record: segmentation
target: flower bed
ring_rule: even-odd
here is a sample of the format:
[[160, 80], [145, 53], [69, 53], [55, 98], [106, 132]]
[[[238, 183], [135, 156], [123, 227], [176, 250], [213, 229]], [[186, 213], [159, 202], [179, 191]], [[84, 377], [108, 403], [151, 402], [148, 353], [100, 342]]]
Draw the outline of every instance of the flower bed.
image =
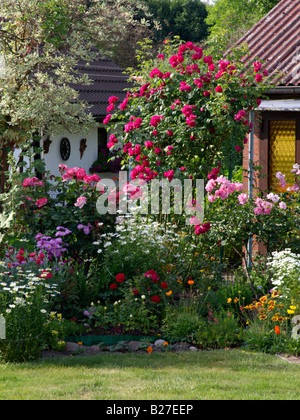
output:
[[[233, 164], [238, 164], [245, 137], [251, 128], [247, 116], [265, 87], [261, 82], [258, 62], [241, 78], [239, 62], [215, 60], [192, 43], [179, 44], [166, 43], [162, 56], [142, 66], [143, 86], [131, 92], [116, 111], [117, 98], [111, 97], [109, 106], [124, 129], [110, 138], [109, 149], [117, 148], [118, 139], [124, 141], [120, 156], [124, 165], [131, 164], [131, 182], [109, 191], [99, 184], [100, 178], [97, 174], [87, 175], [83, 168], [60, 165], [60, 176], [56, 177], [41, 169], [44, 165], [28, 155], [28, 167], [12, 173], [11, 190], [2, 198], [4, 209], [2, 216], [3, 243], [0, 268], [0, 314], [6, 318], [7, 339], [0, 342], [1, 359], [5, 361], [21, 361], [36, 358], [41, 351], [65, 349], [66, 341], [101, 340], [122, 341], [119, 336], [152, 341], [159, 331], [170, 346], [182, 341], [197, 349], [226, 348], [243, 345], [263, 351], [299, 353], [298, 327], [295, 320], [299, 313], [299, 186], [300, 167], [296, 163], [289, 174], [293, 185], [288, 187], [287, 176], [278, 172], [278, 191], [258, 192], [252, 197], [244, 192], [240, 168], [234, 169]], [[166, 181], [168, 186], [173, 181], [195, 180], [199, 177], [205, 181], [203, 204], [189, 196], [178, 214], [172, 205], [170, 211], [144, 215], [132, 212], [120, 215], [108, 211], [125, 201], [129, 208], [141, 207], [145, 200], [143, 187], [153, 181]], [[253, 236], [267, 248], [267, 257], [253, 261], [252, 270], [247, 266], [245, 253], [248, 239]], [[202, 204], [205, 212], [203, 221], [187, 210], [199, 210]], [[96, 204], [101, 200], [107, 204], [107, 214], [99, 213]], [[43, 179], [36, 178], [34, 164], [38, 166]], [[230, 282], [223, 281], [226, 271], [232, 276]], [[272, 298], [279, 286], [281, 290], [280, 298]], [[171, 205], [175, 202], [175, 190], [170, 196]], [[293, 269], [286, 266], [293, 260]], [[97, 338], [91, 336], [100, 331]], [[233, 132], [236, 142], [232, 143]]]

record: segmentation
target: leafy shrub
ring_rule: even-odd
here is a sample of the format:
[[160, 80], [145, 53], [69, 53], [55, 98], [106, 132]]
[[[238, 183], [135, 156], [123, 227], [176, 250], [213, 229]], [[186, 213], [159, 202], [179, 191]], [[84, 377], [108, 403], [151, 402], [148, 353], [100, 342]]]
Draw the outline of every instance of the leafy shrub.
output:
[[243, 330], [239, 323], [239, 320], [230, 313], [223, 312], [219, 313], [216, 313], [213, 321], [207, 321], [197, 332], [195, 336], [195, 342], [199, 347], [203, 349], [212, 348], [224, 348], [237, 346], [241, 344], [243, 337]]
[[164, 338], [171, 342], [182, 341], [192, 343], [194, 344], [196, 342], [195, 338], [198, 332], [204, 325], [204, 321], [194, 309], [187, 307], [179, 307], [172, 308], [168, 307], [166, 311], [166, 315], [163, 321], [162, 326], [162, 331]]

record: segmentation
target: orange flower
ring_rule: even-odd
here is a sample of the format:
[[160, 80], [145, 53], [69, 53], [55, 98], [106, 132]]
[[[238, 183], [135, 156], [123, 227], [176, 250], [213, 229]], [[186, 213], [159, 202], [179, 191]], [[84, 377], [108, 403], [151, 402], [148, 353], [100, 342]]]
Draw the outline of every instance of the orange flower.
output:
[[274, 330], [275, 328], [275, 332], [278, 336], [280, 334], [280, 330], [279, 326], [275, 326]]
[[172, 290], [171, 290], [167, 292], [166, 295], [168, 296], [172, 295]]
[[195, 284], [194, 283], [194, 281], [192, 280], [188, 280], [188, 284], [191, 285]]
[[150, 345], [147, 349], [148, 354], [151, 354], [153, 350], [151, 346]]

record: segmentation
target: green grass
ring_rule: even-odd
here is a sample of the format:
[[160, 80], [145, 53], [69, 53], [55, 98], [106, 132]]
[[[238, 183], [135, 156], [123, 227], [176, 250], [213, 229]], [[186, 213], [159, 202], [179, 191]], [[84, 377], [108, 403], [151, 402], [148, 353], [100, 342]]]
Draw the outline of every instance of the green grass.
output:
[[86, 357], [81, 356], [50, 359], [41, 359], [33, 363], [15, 364], [0, 364], [0, 400], [172, 400], [300, 400], [300, 366], [286, 362], [276, 356], [246, 352], [237, 349], [227, 351], [223, 350], [192, 353], [117, 354], [104, 354]]

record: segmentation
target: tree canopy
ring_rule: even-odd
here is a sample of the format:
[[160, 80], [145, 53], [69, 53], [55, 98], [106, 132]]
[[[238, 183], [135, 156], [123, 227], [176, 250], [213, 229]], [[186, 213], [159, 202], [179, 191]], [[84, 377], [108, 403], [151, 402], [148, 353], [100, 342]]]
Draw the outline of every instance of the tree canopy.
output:
[[217, 37], [222, 38], [223, 46], [228, 47], [232, 46], [239, 39], [253, 26], [271, 10], [281, 0], [237, 0], [233, 1], [227, 0], [218, 0], [212, 5], [208, 5], [208, 16], [205, 23], [209, 25], [210, 38]]
[[0, 82], [0, 127], [1, 143], [20, 143], [31, 137], [32, 133], [38, 130], [46, 130], [53, 133], [62, 129], [72, 131], [82, 130], [93, 122], [92, 116], [87, 112], [87, 106], [78, 100], [78, 93], [73, 86], [77, 84], [88, 83], [88, 77], [76, 71], [76, 65], [81, 61], [88, 63], [99, 53], [108, 54], [127, 33], [147, 24], [145, 18], [142, 23], [136, 17], [141, 10], [147, 17], [147, 8], [143, 2], [132, 0], [1, 0], [0, 45], [0, 55], [2, 59], [2, 68]]
[[193, 42], [199, 42], [207, 37], [207, 25], [205, 22], [207, 15], [206, 5], [199, 0], [145, 0], [151, 13], [161, 24], [161, 30], [155, 32], [156, 41], [163, 41], [171, 35], [174, 36], [178, 36], [182, 39]]

